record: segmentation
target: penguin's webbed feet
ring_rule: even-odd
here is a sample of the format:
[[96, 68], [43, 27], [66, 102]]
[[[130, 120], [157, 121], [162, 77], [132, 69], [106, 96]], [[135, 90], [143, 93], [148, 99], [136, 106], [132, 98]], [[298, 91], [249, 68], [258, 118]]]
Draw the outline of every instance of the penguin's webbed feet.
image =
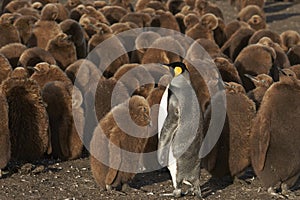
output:
[[167, 197], [173, 197], [178, 198], [183, 196], [186, 195], [182, 193], [181, 189], [174, 189], [172, 193], [166, 193], [160, 194], [160, 196]]
[[267, 190], [267, 191], [270, 195], [275, 196], [279, 198], [286, 199], [286, 197], [282, 195], [277, 193], [275, 189], [273, 187], [269, 187]]

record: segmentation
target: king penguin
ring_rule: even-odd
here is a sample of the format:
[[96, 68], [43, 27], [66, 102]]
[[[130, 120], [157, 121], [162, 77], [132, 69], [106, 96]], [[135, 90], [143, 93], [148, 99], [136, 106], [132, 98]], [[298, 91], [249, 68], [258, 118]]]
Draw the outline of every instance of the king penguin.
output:
[[[188, 194], [189, 192], [201, 198], [200, 179], [200, 160], [199, 153], [203, 135], [198, 126], [203, 124], [203, 119], [197, 97], [191, 84], [189, 71], [183, 63], [179, 62], [176, 62], [166, 65], [174, 76], [164, 93], [161, 100], [158, 118], [158, 160], [162, 166], [167, 166], [170, 172], [174, 189], [172, 194], [162, 194], [178, 197]], [[183, 193], [181, 188], [183, 182], [191, 187], [189, 190]]]

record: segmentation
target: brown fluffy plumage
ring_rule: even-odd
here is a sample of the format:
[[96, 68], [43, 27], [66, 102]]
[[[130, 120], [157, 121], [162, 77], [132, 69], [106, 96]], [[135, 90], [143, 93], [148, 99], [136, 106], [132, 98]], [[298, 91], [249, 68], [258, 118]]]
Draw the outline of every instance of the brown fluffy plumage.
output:
[[300, 129], [299, 123], [296, 119], [300, 111], [299, 104], [294, 99], [300, 98], [300, 83], [295, 74], [291, 70], [283, 69], [279, 82], [273, 84], [267, 91], [262, 101], [260, 109], [258, 112], [252, 127], [252, 145], [251, 154], [252, 164], [254, 171], [265, 187], [269, 188], [268, 192], [272, 192], [276, 187], [281, 186], [282, 192], [284, 195], [288, 188], [294, 185], [300, 174], [300, 164], [298, 159], [299, 155], [300, 138], [298, 133]]
[[140, 28], [149, 26], [151, 21], [151, 18], [149, 14], [143, 13], [128, 13], [122, 17], [119, 22], [132, 22], [139, 26]]
[[262, 45], [256, 44], [254, 45], [250, 45], [243, 49], [236, 59], [234, 63], [234, 64], [237, 69], [242, 80], [244, 86], [247, 92], [252, 89], [254, 88], [254, 84], [248, 78], [243, 75], [248, 74], [252, 75], [265, 74], [269, 74], [273, 65], [273, 63], [276, 57], [276, 54], [274, 49], [270, 47]]
[[20, 57], [22, 54], [27, 48], [26, 46], [20, 43], [12, 43], [4, 46], [0, 49], [0, 53], [4, 55], [9, 61], [12, 67], [12, 68], [16, 68], [18, 66], [18, 62]]
[[135, 46], [136, 50], [131, 54], [131, 62], [134, 63], [141, 63], [143, 57], [147, 49], [147, 48], [144, 47], [150, 47], [153, 42], [157, 39], [161, 37], [159, 34], [151, 31], [146, 31], [148, 32], [143, 32], [138, 35], [135, 40]]
[[201, 17], [199, 23], [198, 23], [188, 30], [186, 31], [186, 35], [190, 37], [195, 40], [201, 38], [205, 38], [214, 41], [214, 37], [213, 32], [218, 26], [218, 18], [214, 15], [210, 13], [207, 13]]
[[50, 82], [45, 85], [42, 90], [42, 97], [47, 105], [47, 111], [49, 118], [49, 124], [51, 133], [51, 137], [52, 153], [53, 157], [63, 159], [74, 159], [80, 157], [83, 147], [81, 140], [76, 128], [80, 128], [81, 133], [83, 132], [84, 120], [79, 124], [77, 123], [75, 128], [72, 111], [72, 102], [74, 105], [73, 109], [78, 112], [74, 112], [74, 116], [82, 120], [84, 119], [84, 115], [83, 111], [80, 107], [82, 103], [82, 97], [80, 92], [78, 89], [73, 91], [76, 93], [76, 98], [72, 99], [72, 94], [68, 90], [67, 86], [64, 82], [58, 81], [53, 81], [55, 82]]
[[70, 36], [64, 33], [63, 33], [56, 35], [54, 38], [49, 41], [46, 47], [46, 50], [52, 54], [56, 61], [58, 66], [63, 70], [65, 70], [68, 66], [77, 60], [76, 48], [73, 42], [71, 41]]
[[222, 11], [218, 7], [217, 5], [213, 3], [206, 0], [196, 0], [195, 3], [195, 9], [201, 16], [207, 14], [207, 13], [211, 13], [218, 17], [222, 19], [224, 19]]
[[250, 130], [252, 123], [252, 121], [255, 116], [255, 106], [254, 102], [247, 97], [244, 88], [238, 83], [231, 82], [226, 84], [225, 89], [226, 87], [227, 117], [221, 135], [216, 145], [209, 155], [204, 158], [203, 163], [205, 167], [213, 176], [222, 177], [227, 175], [234, 176], [240, 174], [244, 169], [250, 165]]
[[156, 11], [156, 14], [152, 19], [150, 26], [154, 27], [158, 27], [165, 28], [177, 31], [179, 32], [180, 31], [179, 26], [176, 20], [175, 16], [173, 16], [169, 11], [165, 11], [160, 10]]
[[14, 22], [0, 21], [0, 39], [1, 37], [0, 44], [0, 48], [8, 44], [13, 43], [19, 43], [21, 42], [19, 33], [16, 27], [11, 24]]
[[282, 41], [282, 46], [285, 51], [287, 51], [291, 48], [295, 46], [300, 44], [300, 36], [298, 32], [296, 31], [290, 30], [289, 30], [282, 32], [280, 35], [280, 37]]
[[130, 96], [135, 95], [139, 95], [144, 97], [145, 99], [149, 95], [154, 87], [154, 79], [144, 66], [140, 65], [130, 64], [126, 65], [124, 65], [120, 67], [120, 69], [116, 72], [116, 76], [113, 77], [115, 77], [117, 81], [121, 81], [125, 86], [128, 90]]
[[[165, 36], [167, 37], [161, 37], [155, 40], [145, 53], [142, 60], [142, 64], [153, 63], [165, 63], [180, 62], [181, 60], [180, 56], [178, 55], [185, 55], [185, 51], [184, 49], [177, 40], [170, 36]], [[168, 49], [171, 51], [164, 50], [162, 49]]]
[[259, 30], [254, 33], [249, 40], [249, 44], [254, 44], [258, 43], [261, 38], [266, 37], [270, 38], [274, 43], [278, 43], [280, 46], [282, 43], [282, 41], [279, 34], [269, 29], [261, 29], [263, 30]]
[[245, 48], [248, 44], [248, 42], [251, 37], [254, 33], [255, 32], [253, 29], [244, 27], [246, 28], [241, 28], [236, 31], [224, 44], [221, 49], [222, 52], [231, 58], [232, 61], [234, 61], [244, 47]]
[[45, 49], [48, 43], [51, 39], [55, 38], [55, 36], [62, 32], [59, 26], [55, 20], [57, 18], [58, 14], [58, 10], [55, 4], [47, 4], [43, 9], [42, 11], [40, 20], [36, 22], [33, 29], [32, 34], [28, 42], [28, 46], [31, 47], [37, 46], [43, 49]]
[[247, 75], [247, 77], [251, 79], [255, 86], [255, 88], [247, 93], [247, 96], [252, 100], [253, 100], [256, 105], [256, 110], [259, 110], [260, 106], [261, 103], [265, 93], [268, 89], [273, 83], [273, 78], [268, 75], [264, 74], [260, 74], [255, 77], [250, 75]]
[[291, 47], [287, 53], [287, 55], [289, 59], [290, 63], [292, 66], [295, 65], [300, 64], [300, 44], [292, 47]]
[[7, 78], [9, 74], [12, 70], [12, 68], [9, 62], [6, 57], [2, 54], [0, 54], [0, 84]]
[[8, 108], [8, 104], [6, 98], [3, 93], [1, 89], [0, 92], [0, 110], [1, 114], [0, 127], [0, 156], [0, 177], [2, 176], [1, 171], [7, 164], [9, 162], [11, 155], [11, 147], [10, 136], [9, 127]]
[[38, 64], [34, 67], [35, 72], [31, 75], [31, 79], [35, 80], [40, 87], [41, 88], [43, 88], [47, 82], [58, 81], [64, 82], [67, 86], [70, 93], [72, 90], [73, 86], [71, 81], [67, 76], [59, 67], [55, 65], [51, 65], [47, 63], [43, 62]]
[[52, 65], [56, 65], [56, 61], [52, 55], [47, 51], [41, 48], [37, 47], [33, 47], [33, 48], [26, 49], [22, 54], [19, 59], [19, 63], [25, 68], [29, 66], [32, 67], [41, 62], [46, 62]]
[[[116, 187], [127, 183], [134, 177], [135, 173], [122, 172], [122, 168], [130, 170], [139, 170], [141, 159], [141, 157], [124, 155], [121, 150], [137, 153], [143, 153], [147, 140], [144, 138], [139, 138], [139, 136], [147, 134], [147, 127], [150, 122], [150, 108], [148, 103], [143, 97], [137, 96], [133, 96], [127, 101], [117, 106], [108, 113], [99, 123], [95, 130], [91, 145], [91, 167], [95, 180], [102, 189], [110, 189], [110, 187]], [[130, 134], [138, 131], [140, 135], [135, 137], [131, 136]], [[110, 143], [111, 144], [106, 143], [102, 138], [106, 136]], [[107, 163], [102, 163], [101, 160], [96, 159], [104, 158]], [[114, 116], [118, 116], [119, 119], [117, 124]], [[121, 129], [122, 125], [126, 127], [126, 132]], [[139, 126], [139, 128], [133, 126], [134, 124]], [[107, 164], [113, 165], [115, 166], [106, 166]], [[127, 114], [129, 108], [129, 117]], [[117, 149], [112, 146], [116, 145]], [[103, 131], [98, 130], [102, 128]]]
[[260, 16], [265, 22], [266, 19], [264, 11], [261, 9], [263, 8], [261, 8], [256, 5], [249, 5], [247, 6], [241, 10], [238, 14], [238, 18], [239, 20], [247, 22], [247, 21], [251, 19], [252, 16], [256, 15]]
[[1, 87], [5, 96], [6, 96], [9, 108], [9, 123], [11, 146], [11, 156], [13, 160], [33, 161], [42, 157], [47, 150], [49, 146], [48, 123], [48, 118], [45, 106], [42, 100], [39, 87], [34, 80], [28, 79], [28, 75], [26, 69], [21, 67], [18, 67], [12, 72], [7, 80], [3, 82]]
[[223, 81], [226, 82], [235, 82], [240, 84], [242, 83], [237, 70], [233, 64], [227, 59], [222, 57], [218, 57], [214, 59], [215, 64], [219, 71]]
[[263, 37], [258, 41], [258, 45], [259, 44], [265, 45], [274, 49], [276, 54], [276, 59], [275, 57], [274, 63], [275, 65], [280, 67], [281, 68], [285, 68], [290, 67], [290, 62], [287, 55], [286, 54], [282, 48], [279, 44], [274, 42], [268, 37]]
[[23, 16], [19, 18], [14, 22], [14, 26], [17, 27], [18, 31], [20, 35], [21, 42], [26, 45], [32, 33], [33, 27], [33, 26], [38, 20], [39, 19], [33, 16]]
[[87, 55], [87, 46], [84, 34], [85, 33], [84, 30], [77, 21], [71, 19], [67, 19], [62, 22], [59, 25], [62, 31], [70, 37], [71, 37], [70, 39], [74, 44], [76, 48], [76, 54], [78, 59], [85, 58]]
[[104, 15], [111, 25], [112, 24], [119, 22], [122, 17], [127, 14], [128, 11], [124, 8], [119, 6], [104, 6], [104, 7], [99, 10], [104, 14]]

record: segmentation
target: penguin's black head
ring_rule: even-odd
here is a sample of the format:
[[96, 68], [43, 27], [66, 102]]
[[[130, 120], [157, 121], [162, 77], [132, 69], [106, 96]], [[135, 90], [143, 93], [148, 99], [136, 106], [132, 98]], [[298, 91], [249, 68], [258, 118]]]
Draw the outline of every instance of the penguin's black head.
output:
[[163, 65], [168, 67], [171, 72], [175, 77], [187, 71], [188, 73], [188, 71], [185, 64], [181, 62], [172, 62], [174, 63], [167, 64], [163, 64]]

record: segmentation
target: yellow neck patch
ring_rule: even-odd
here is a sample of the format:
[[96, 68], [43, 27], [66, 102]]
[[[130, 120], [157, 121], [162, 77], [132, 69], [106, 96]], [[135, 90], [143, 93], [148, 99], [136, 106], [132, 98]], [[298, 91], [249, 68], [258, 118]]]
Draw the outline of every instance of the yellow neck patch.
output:
[[182, 68], [177, 66], [177, 67], [174, 68], [175, 76], [175, 77], [181, 74], [182, 72]]

